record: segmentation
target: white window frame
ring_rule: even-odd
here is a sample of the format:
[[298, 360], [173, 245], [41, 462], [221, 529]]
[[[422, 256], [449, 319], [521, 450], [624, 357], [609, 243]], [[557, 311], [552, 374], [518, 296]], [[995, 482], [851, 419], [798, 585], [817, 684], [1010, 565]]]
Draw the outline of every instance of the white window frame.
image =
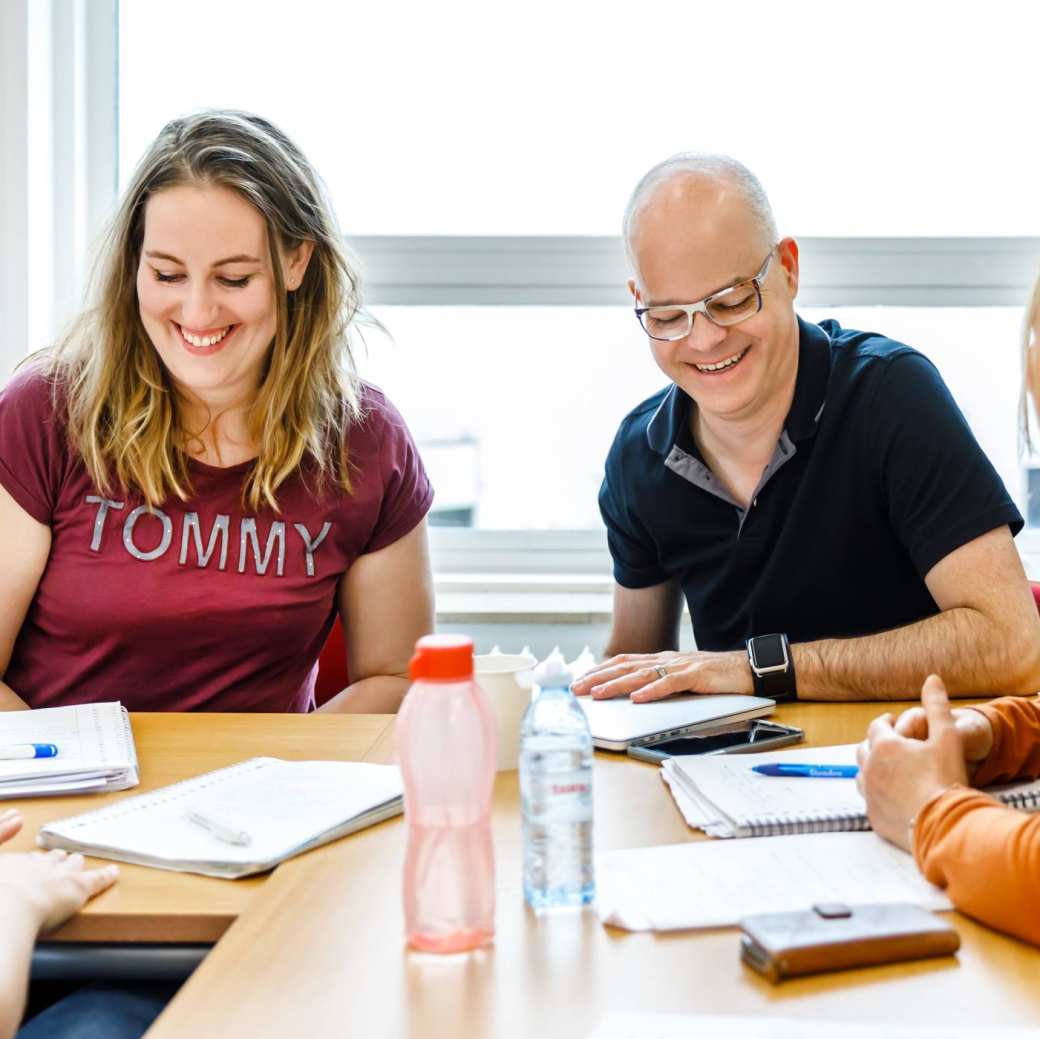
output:
[[117, 0], [2, 0], [0, 11], [0, 185], [0, 307], [5, 333], [0, 345], [0, 373], [4, 381], [30, 350], [53, 340], [80, 305], [90, 250], [110, 212], [117, 192]]
[[[0, 312], [6, 316], [1, 359], [4, 379], [31, 346], [48, 340], [73, 311], [83, 288], [87, 252], [117, 198], [118, 0], [4, 0], [0, 7], [0, 129], [5, 145], [0, 161]], [[367, 303], [380, 305], [630, 305], [624, 252], [618, 237], [549, 237], [363, 236], [349, 242], [361, 261]], [[1040, 262], [1040, 238], [814, 238], [799, 239], [803, 269], [799, 300], [803, 305], [984, 306], [1022, 304]], [[610, 565], [603, 531], [492, 531], [442, 528], [431, 531], [440, 580], [462, 588], [467, 575], [515, 575], [501, 587], [516, 586], [517, 575], [549, 574], [575, 591], [609, 579]]]

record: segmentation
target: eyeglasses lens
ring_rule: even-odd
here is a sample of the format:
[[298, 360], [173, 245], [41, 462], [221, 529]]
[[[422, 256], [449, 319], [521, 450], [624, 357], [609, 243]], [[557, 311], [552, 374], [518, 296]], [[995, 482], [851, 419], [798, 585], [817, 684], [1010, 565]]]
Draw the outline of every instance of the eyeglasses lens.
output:
[[707, 314], [716, 325], [726, 326], [737, 323], [757, 313], [760, 308], [760, 296], [754, 284], [746, 281], [712, 298], [706, 305]]

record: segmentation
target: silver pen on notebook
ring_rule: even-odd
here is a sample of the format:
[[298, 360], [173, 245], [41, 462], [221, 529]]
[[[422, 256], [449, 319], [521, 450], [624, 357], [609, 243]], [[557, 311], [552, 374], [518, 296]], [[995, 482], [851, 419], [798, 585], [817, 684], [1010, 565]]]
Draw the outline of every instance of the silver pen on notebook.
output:
[[244, 830], [228, 821], [215, 817], [209, 813], [195, 808], [189, 808], [186, 813], [188, 820], [205, 829], [218, 839], [226, 843], [239, 846], [245, 846], [251, 844], [251, 836], [248, 831]]

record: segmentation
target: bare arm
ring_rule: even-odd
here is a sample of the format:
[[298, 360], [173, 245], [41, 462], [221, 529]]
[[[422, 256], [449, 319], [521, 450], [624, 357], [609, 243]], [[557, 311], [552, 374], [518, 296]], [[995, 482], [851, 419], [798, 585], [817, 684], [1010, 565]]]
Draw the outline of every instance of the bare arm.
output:
[[352, 684], [321, 707], [321, 711], [363, 713], [395, 713], [408, 687], [407, 667], [417, 638], [434, 631], [434, 596], [425, 519], [409, 533], [384, 549], [361, 556], [340, 581], [339, 601]]
[[671, 581], [645, 588], [631, 589], [615, 583], [613, 602], [612, 627], [604, 652], [607, 657], [622, 653], [652, 653], [677, 649], [682, 608], [681, 589], [677, 581]]
[[[39, 933], [51, 930], [80, 909], [87, 900], [112, 885], [119, 874], [115, 865], [86, 870], [82, 855], [67, 855], [63, 850], [45, 853], [0, 854], [0, 1039], [14, 1037], [23, 1013], [32, 948]], [[0, 844], [20, 830], [22, 821], [18, 811], [8, 810], [0, 813]]]
[[[1040, 620], [1008, 527], [999, 527], [971, 541], [947, 555], [924, 577], [927, 587], [942, 613], [913, 624], [868, 636], [795, 644], [792, 649], [799, 699], [834, 701], [911, 699], [928, 673], [943, 673], [951, 696], [1028, 695], [1040, 689]], [[745, 651], [685, 653], [632, 651], [608, 660], [575, 683], [575, 691], [603, 698], [630, 694], [635, 700], [651, 700], [686, 691], [709, 693], [752, 693], [753, 685]], [[657, 675], [656, 663], [666, 671], [665, 678]]]
[[[0, 601], [5, 605], [0, 614], [0, 676], [6, 673], [15, 642], [46, 565], [51, 545], [51, 532], [49, 527], [36, 521], [19, 506], [4, 488], [0, 485]], [[0, 680], [0, 710], [28, 709], [28, 705]]]
[[15, 1036], [23, 1014], [32, 950], [37, 935], [38, 927], [28, 904], [10, 900], [14, 904], [6, 905], [4, 896], [0, 893], [0, 900], [4, 913], [4, 924], [2, 938], [0, 942], [0, 1039], [10, 1039]]
[[1002, 694], [1027, 695], [1040, 690], [1040, 619], [1008, 527], [1000, 527], [966, 543], [936, 564], [924, 579], [942, 613], [909, 626], [861, 638], [806, 643], [793, 648], [796, 676], [800, 698], [824, 700], [908, 699], [930, 672], [942, 673], [950, 696], [959, 697]]

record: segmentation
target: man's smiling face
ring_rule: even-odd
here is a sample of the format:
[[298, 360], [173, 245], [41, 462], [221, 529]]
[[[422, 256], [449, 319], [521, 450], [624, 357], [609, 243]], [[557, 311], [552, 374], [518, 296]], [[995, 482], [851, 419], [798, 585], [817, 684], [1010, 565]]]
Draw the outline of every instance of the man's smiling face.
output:
[[[775, 244], [738, 190], [729, 183], [691, 174], [678, 174], [657, 187], [633, 220], [630, 248], [638, 276], [629, 284], [639, 306], [695, 303], [738, 282], [755, 276]], [[797, 290], [797, 248], [789, 238], [780, 243], [761, 286], [762, 309], [738, 324], [720, 328], [699, 312], [687, 337], [672, 342], [648, 339], [657, 365], [696, 402], [703, 415], [740, 421], [752, 417], [788, 385], [797, 363], [798, 333], [793, 303]]]

